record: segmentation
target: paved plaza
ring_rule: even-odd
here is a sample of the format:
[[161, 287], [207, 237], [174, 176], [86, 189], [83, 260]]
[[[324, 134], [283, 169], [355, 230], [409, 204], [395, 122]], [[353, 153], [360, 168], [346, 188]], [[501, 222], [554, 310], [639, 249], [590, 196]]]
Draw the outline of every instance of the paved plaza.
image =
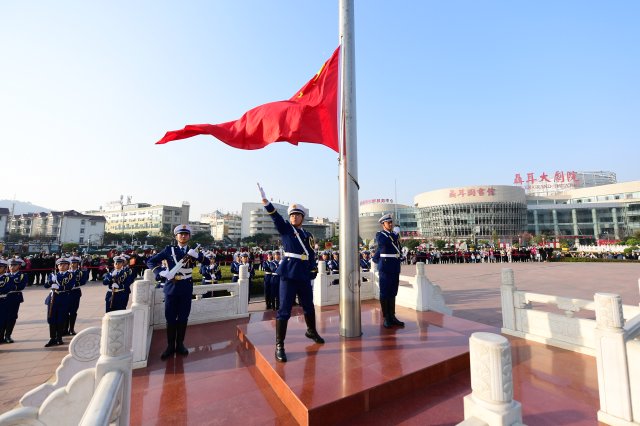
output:
[[[427, 276], [435, 284], [441, 286], [446, 303], [454, 310], [454, 316], [497, 327], [501, 326], [500, 297], [501, 269], [508, 267], [514, 269], [516, 286], [527, 291], [586, 299], [591, 299], [596, 291], [621, 294], [624, 304], [635, 305], [640, 303], [638, 280], [640, 276], [640, 264], [582, 263], [514, 263], [510, 264], [448, 264], [427, 266]], [[45, 320], [46, 310], [44, 303], [47, 291], [40, 287], [30, 287], [25, 292], [25, 298], [13, 337], [16, 343], [0, 345], [0, 363], [3, 367], [0, 373], [0, 413], [11, 409], [25, 392], [51, 378], [60, 361], [67, 353], [68, 345], [51, 348], [43, 348], [48, 339], [48, 328]], [[83, 294], [76, 331], [92, 326], [99, 326], [104, 312], [104, 300], [105, 290], [101, 283], [91, 282], [83, 288]], [[414, 275], [416, 266], [403, 266], [403, 275]], [[250, 303], [250, 312], [264, 309], [264, 303]]]

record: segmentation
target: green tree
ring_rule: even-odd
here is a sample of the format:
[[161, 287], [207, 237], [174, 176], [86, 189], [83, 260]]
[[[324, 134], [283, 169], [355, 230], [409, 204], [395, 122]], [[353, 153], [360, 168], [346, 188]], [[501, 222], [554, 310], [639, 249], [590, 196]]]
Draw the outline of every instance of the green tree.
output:
[[200, 244], [203, 246], [210, 246], [213, 244], [214, 240], [213, 236], [210, 235], [210, 233], [204, 232], [200, 232], [193, 234], [190, 240], [191, 245], [192, 244]]
[[121, 236], [122, 235], [110, 232], [105, 232], [103, 237], [103, 241], [105, 245], [111, 245], [116, 243], [120, 240]]
[[256, 233], [255, 235], [246, 237], [242, 239], [242, 242], [247, 244], [254, 243], [254, 245], [261, 246], [261, 247], [270, 244], [272, 238], [270, 235], [263, 233]]
[[414, 250], [420, 245], [420, 241], [415, 239], [411, 239], [406, 241], [402, 244], [410, 250]]
[[62, 246], [62, 251], [64, 252], [68, 252], [70, 253], [74, 251], [77, 251], [79, 247], [79, 244], [75, 243], [64, 243]]
[[434, 240], [436, 241], [434, 242], [437, 249], [440, 250], [444, 249], [446, 245], [446, 241], [439, 239], [438, 240]]
[[147, 231], [138, 231], [133, 234], [135, 240], [142, 242], [148, 238], [149, 234], [149, 232]]

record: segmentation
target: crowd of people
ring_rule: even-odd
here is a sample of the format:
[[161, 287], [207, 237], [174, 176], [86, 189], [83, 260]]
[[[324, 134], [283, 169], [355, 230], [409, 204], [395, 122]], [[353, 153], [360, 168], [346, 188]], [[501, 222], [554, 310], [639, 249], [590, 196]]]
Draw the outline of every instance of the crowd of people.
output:
[[474, 250], [439, 250], [435, 249], [428, 251], [410, 251], [407, 256], [407, 264], [414, 264], [418, 262], [422, 262], [430, 264], [467, 263], [500, 263], [523, 262], [545, 262], [552, 258], [554, 254], [554, 249], [550, 247], [534, 247], [526, 247], [506, 249], [498, 249], [490, 248]]

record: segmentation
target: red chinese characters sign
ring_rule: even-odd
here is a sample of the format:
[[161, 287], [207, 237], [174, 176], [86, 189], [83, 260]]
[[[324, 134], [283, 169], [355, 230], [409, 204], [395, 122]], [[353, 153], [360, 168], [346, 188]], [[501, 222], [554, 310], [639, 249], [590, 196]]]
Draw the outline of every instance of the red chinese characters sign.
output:
[[393, 199], [379, 198], [375, 198], [377, 199], [373, 199], [361, 200], [359, 204], [362, 205], [370, 204], [389, 203], [393, 203]]
[[451, 189], [449, 192], [449, 198], [467, 198], [482, 197], [487, 196], [492, 197], [496, 195], [496, 189], [493, 187], [474, 187], [472, 188]]
[[552, 174], [547, 174], [545, 171], [540, 174], [531, 172], [523, 173], [516, 173], [513, 182], [514, 184], [524, 186], [524, 189], [529, 193], [553, 193], [575, 188], [578, 181], [577, 178], [577, 172], [573, 171], [556, 171]]

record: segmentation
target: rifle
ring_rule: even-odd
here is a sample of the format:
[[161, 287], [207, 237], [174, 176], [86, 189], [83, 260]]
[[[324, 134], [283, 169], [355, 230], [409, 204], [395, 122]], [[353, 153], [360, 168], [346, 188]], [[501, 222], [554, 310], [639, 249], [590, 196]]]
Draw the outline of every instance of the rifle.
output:
[[[186, 255], [179, 261], [178, 261], [174, 267], [170, 270], [169, 271], [165, 277], [166, 280], [169, 281], [173, 279], [177, 273], [182, 267], [186, 261], [188, 255]], [[201, 245], [197, 244], [195, 248], [196, 251], [198, 251]]]

